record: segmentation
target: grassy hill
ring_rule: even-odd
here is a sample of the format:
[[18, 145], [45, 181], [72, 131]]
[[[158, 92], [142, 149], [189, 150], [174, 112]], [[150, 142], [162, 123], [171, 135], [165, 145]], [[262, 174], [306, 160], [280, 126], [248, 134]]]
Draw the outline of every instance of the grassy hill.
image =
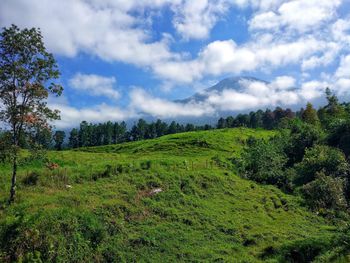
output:
[[0, 166], [0, 196], [3, 207], [0, 211], [0, 261], [22, 260], [26, 262], [54, 261], [61, 262], [201, 262], [282, 262], [291, 261], [290, 252], [292, 248], [311, 239], [326, 243], [333, 238], [337, 229], [322, 218], [308, 211], [297, 197], [287, 195], [272, 186], [263, 186], [241, 178], [236, 174], [230, 158], [239, 156], [248, 136], [266, 138], [274, 134], [270, 131], [243, 129], [226, 129], [169, 135], [157, 139], [99, 147], [83, 148], [72, 151], [48, 152], [49, 161], [60, 165], [55, 169], [46, 168], [42, 160], [26, 161], [21, 165], [19, 177], [18, 200], [10, 208], [5, 205], [9, 190], [10, 167], [6, 165]]

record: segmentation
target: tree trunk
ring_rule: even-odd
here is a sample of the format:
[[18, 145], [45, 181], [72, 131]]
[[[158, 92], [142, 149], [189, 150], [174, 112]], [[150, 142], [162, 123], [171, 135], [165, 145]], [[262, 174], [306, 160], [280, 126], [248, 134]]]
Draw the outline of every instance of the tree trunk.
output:
[[9, 203], [10, 205], [15, 199], [16, 189], [17, 165], [17, 151], [14, 155], [13, 160], [13, 170], [11, 184], [10, 194]]

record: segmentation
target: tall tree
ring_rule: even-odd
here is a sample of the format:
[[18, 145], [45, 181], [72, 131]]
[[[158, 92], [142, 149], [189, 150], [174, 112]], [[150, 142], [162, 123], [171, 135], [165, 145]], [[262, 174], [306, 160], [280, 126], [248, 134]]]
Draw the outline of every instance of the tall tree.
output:
[[73, 128], [70, 133], [69, 142], [69, 146], [72, 148], [78, 148], [79, 146], [79, 134], [78, 129], [74, 128]]
[[65, 136], [65, 132], [63, 131], [56, 131], [54, 134], [53, 138], [55, 142], [55, 149], [59, 151], [62, 150], [62, 146], [64, 142]]
[[218, 129], [222, 129], [227, 127], [226, 121], [227, 120], [221, 117], [218, 121], [217, 126]]
[[52, 54], [48, 53], [44, 45], [40, 30], [35, 28], [22, 30], [13, 24], [11, 27], [3, 28], [0, 37], [0, 120], [8, 124], [12, 139], [12, 176], [9, 203], [14, 202], [16, 191], [16, 185], [19, 145], [19, 139], [22, 134], [36, 126], [48, 127], [48, 120], [59, 119], [59, 112], [48, 107], [46, 100], [50, 92], [56, 95], [60, 95], [63, 89], [61, 86], [53, 83], [49, 84], [50, 80], [58, 78], [60, 74], [55, 60]]
[[318, 112], [314, 109], [312, 104], [311, 103], [307, 103], [306, 109], [303, 111], [302, 116], [301, 115], [303, 121], [310, 124], [315, 125], [319, 123], [319, 119], [317, 113]]

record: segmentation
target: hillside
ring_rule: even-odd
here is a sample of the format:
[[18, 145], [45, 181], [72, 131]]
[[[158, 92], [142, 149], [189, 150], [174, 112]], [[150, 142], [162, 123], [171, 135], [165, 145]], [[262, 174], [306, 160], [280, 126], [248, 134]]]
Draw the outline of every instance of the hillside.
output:
[[[18, 197], [17, 202], [8, 208], [5, 204], [9, 190], [10, 166], [0, 166], [1, 178], [0, 196], [3, 207], [0, 211], [0, 260], [7, 262], [21, 259], [30, 263], [34, 260], [65, 262], [181, 262], [185, 261], [232, 262], [286, 262], [288, 251], [307, 239], [329, 241], [336, 232], [336, 228], [302, 206], [298, 198], [285, 194], [274, 186], [263, 186], [239, 177], [229, 159], [239, 155], [248, 136], [266, 138], [272, 135], [271, 131], [245, 129], [241, 128], [184, 133], [165, 136], [157, 139], [113, 145], [78, 149], [73, 151], [48, 152], [49, 161], [60, 165], [55, 169], [43, 168], [43, 162], [28, 160], [20, 167]], [[18, 254], [21, 258], [12, 258]]]

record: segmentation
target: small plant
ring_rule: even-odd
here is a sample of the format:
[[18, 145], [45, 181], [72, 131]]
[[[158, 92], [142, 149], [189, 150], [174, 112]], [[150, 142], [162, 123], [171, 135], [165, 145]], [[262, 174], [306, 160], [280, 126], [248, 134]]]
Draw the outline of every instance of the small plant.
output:
[[153, 163], [149, 160], [146, 161], [142, 162], [141, 161], [140, 167], [141, 165], [141, 169], [145, 170], [149, 170], [151, 168], [152, 164]]
[[32, 172], [28, 174], [22, 181], [23, 184], [27, 186], [32, 186], [37, 185], [40, 175], [36, 172]]

